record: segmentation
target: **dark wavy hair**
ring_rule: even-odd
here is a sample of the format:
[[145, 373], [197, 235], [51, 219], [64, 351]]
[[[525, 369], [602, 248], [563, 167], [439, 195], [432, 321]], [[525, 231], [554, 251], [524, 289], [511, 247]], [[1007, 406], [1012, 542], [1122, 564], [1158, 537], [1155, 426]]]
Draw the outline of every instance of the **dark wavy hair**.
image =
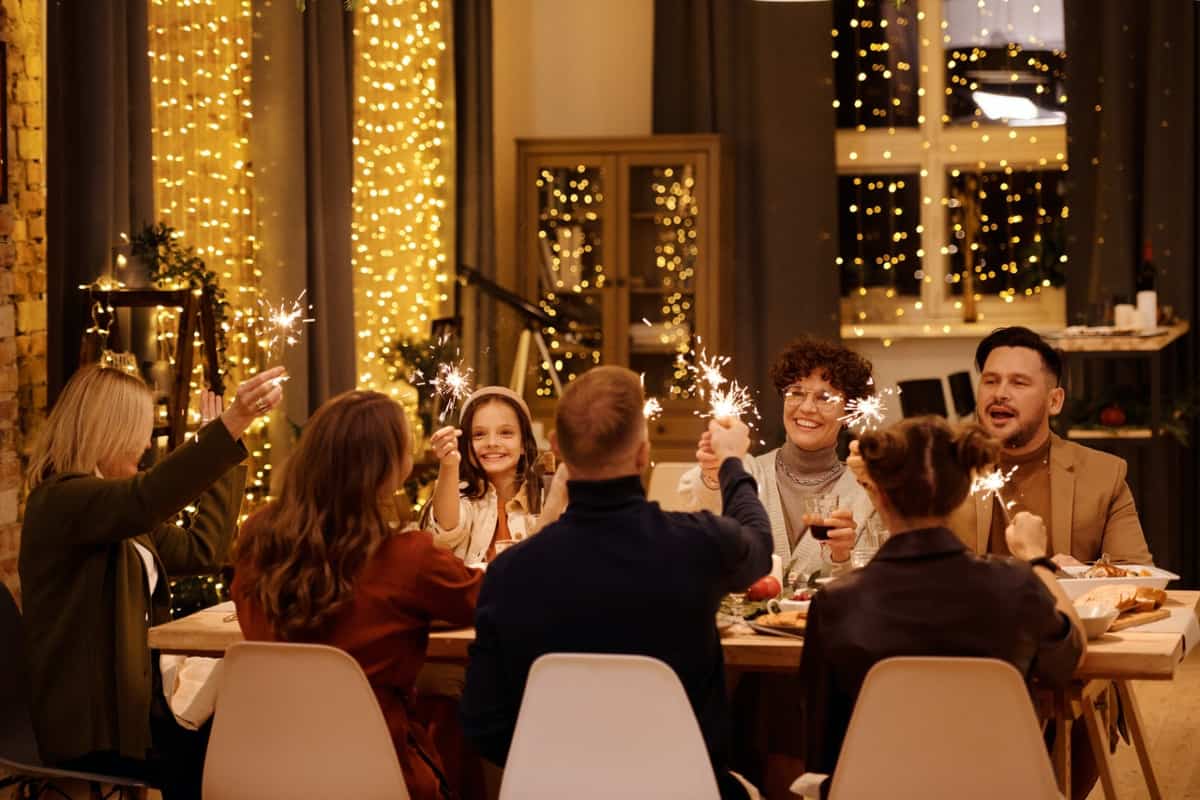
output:
[[871, 479], [896, 509], [907, 517], [945, 516], [960, 506], [967, 497], [974, 471], [996, 463], [1001, 444], [975, 423], [952, 425], [939, 415], [906, 419], [880, 431], [868, 431], [859, 436], [859, 451]]
[[780, 395], [791, 385], [816, 371], [838, 391], [845, 400], [857, 399], [874, 394], [871, 362], [860, 355], [839, 344], [803, 335], [789, 344], [771, 366], [770, 377]]
[[238, 562], [248, 564], [250, 573], [242, 591], [256, 603], [280, 641], [303, 641], [316, 636], [352, 598], [354, 580], [375, 550], [393, 532], [388, 521], [396, 515], [383, 495], [390, 483], [398, 487], [411, 468], [409, 430], [401, 406], [382, 393], [352, 390], [327, 402], [311, 417], [287, 463], [279, 497], [245, 525], [237, 543]]
[[512, 409], [517, 419], [521, 438], [522, 453], [516, 466], [517, 490], [525, 485], [527, 501], [530, 513], [540, 513], [543, 478], [541, 472], [537, 469], [539, 454], [538, 444], [532, 428], [532, 422], [523, 408], [511, 398], [500, 394], [488, 394], [477, 399], [465, 408], [459, 427], [463, 432], [458, 441], [461, 458], [460, 469], [460, 481], [465, 482], [467, 487], [461, 492], [464, 496], [474, 499], [485, 497], [488, 489], [488, 477], [474, 449], [471, 433], [475, 414], [481, 409], [493, 403], [500, 403]]

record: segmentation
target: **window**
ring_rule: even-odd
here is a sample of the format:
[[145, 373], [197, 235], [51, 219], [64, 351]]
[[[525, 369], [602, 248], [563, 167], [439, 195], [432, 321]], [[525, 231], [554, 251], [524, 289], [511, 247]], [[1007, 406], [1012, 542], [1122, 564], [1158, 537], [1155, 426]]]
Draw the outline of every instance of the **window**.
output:
[[847, 335], [864, 335], [872, 324], [940, 326], [961, 321], [1060, 323], [1064, 320], [1064, 221], [1070, 212], [1066, 198], [1065, 63], [1062, 0], [836, 0], [833, 54], [836, 89], [839, 243], [843, 323], [851, 327]]

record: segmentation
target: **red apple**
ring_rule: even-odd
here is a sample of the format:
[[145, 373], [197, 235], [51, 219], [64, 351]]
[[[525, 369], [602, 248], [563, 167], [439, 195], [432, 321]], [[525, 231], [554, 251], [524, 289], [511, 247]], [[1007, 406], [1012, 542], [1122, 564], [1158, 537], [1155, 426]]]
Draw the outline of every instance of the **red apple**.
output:
[[781, 593], [782, 589], [779, 581], [773, 576], [767, 575], [757, 581], [748, 588], [746, 592], [746, 599], [752, 601], [757, 601], [764, 600], [776, 597]]
[[1127, 420], [1124, 410], [1119, 406], [1114, 404], [1102, 409], [1099, 415], [1099, 420], [1102, 425], [1110, 427], [1118, 427], [1124, 425]]

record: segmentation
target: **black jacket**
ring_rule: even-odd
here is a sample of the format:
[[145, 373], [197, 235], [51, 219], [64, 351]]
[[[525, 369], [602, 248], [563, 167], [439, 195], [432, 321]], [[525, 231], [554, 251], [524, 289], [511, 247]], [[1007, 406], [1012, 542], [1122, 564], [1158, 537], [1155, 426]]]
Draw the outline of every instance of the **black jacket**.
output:
[[723, 657], [714, 619], [721, 599], [728, 592], [741, 591], [770, 570], [773, 547], [769, 520], [757, 496], [756, 485], [737, 459], [726, 459], [720, 472], [725, 515], [663, 512], [657, 503], [647, 502], [638, 476], [596, 482], [570, 481], [568, 508], [560, 519], [535, 536], [507, 550], [489, 566], [476, 609], [476, 630], [461, 707], [464, 730], [485, 757], [502, 765], [506, 760], [530, 666], [542, 654], [563, 652], [639, 654], [661, 659], [678, 674], [699, 722], [725, 797], [745, 796], [723, 769], [727, 750], [727, 711]]

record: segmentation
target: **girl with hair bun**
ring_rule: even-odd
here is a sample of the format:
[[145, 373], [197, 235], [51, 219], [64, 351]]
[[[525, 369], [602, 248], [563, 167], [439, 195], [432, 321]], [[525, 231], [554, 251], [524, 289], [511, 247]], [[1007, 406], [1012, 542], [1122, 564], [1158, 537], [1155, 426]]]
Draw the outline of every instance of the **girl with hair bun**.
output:
[[855, 701], [868, 671], [878, 661], [897, 656], [984, 657], [1007, 661], [1028, 677], [1056, 687], [1069, 682], [1085, 650], [1085, 637], [1073, 607], [1054, 577], [1053, 564], [1046, 557], [1046, 529], [1041, 519], [1025, 512], [1017, 514], [1005, 533], [1014, 558], [976, 557], [948, 527], [947, 518], [967, 497], [974, 473], [995, 462], [1000, 445], [975, 424], [953, 426], [940, 416], [907, 419], [884, 430], [867, 433], [852, 445], [847, 465], [870, 496], [891, 534], [870, 563], [829, 585], [815, 597], [809, 611], [800, 683], [805, 694], [804, 754], [807, 770], [832, 774]]

